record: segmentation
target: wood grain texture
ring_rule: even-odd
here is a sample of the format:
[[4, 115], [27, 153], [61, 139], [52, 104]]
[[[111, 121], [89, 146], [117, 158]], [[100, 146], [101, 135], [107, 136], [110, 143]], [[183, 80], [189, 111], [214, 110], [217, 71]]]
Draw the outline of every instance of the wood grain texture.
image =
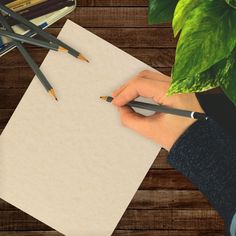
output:
[[164, 230], [168, 229], [191, 230], [204, 230], [208, 229], [215, 230], [220, 230], [223, 225], [223, 221], [219, 217], [218, 213], [213, 210], [206, 210], [202, 211], [201, 209], [196, 210], [192, 209], [191, 210], [169, 209], [160, 210], [127, 210], [123, 216], [116, 229], [123, 229], [130, 230], [128, 229], [143, 230], [158, 230], [162, 229]]
[[0, 109], [15, 109], [19, 102], [26, 90], [27, 89], [0, 89], [0, 101], [3, 101], [0, 104]]
[[[179, 230], [171, 230], [167, 231], [161, 230], [141, 230], [143, 231], [135, 230], [116, 230], [113, 234], [112, 236], [221, 236], [223, 235], [223, 231], [213, 231], [201, 230], [197, 231]], [[0, 236], [63, 236], [63, 235], [57, 232], [53, 231], [17, 231], [19, 232], [13, 231], [14, 232], [8, 231], [2, 231], [1, 233], [0, 231]]]
[[[207, 200], [199, 191], [195, 190], [166, 190], [160, 189], [162, 190], [138, 190], [129, 205], [127, 209], [140, 210], [148, 210], [169, 209], [167, 208], [176, 209], [190, 209], [188, 208], [197, 209], [211, 209], [211, 207]], [[10, 211], [17, 210], [17, 208], [10, 204], [0, 199], [0, 211]]]
[[[144, 48], [146, 49], [140, 48], [121, 48], [125, 51], [140, 60], [154, 67], [160, 68], [164, 67], [164, 68], [168, 67], [168, 68], [172, 66], [174, 58], [174, 49], [158, 49]], [[21, 57], [16, 49], [15, 49], [8, 54], [4, 56], [4, 60], [0, 60], [0, 69], [9, 68], [24, 67], [28, 66], [25, 61], [24, 58]], [[45, 49], [36, 48], [32, 48], [30, 51], [32, 56], [37, 64], [41, 64], [43, 60], [47, 54], [48, 51]], [[79, 59], [77, 63], [80, 63]]]
[[[87, 30], [97, 35], [102, 38], [118, 47], [123, 48], [175, 48], [177, 41], [173, 36], [173, 32], [171, 28], [137, 28], [133, 27], [129, 28], [124, 28], [120, 27], [114, 28], [110, 27], [106, 28], [98, 27], [100, 28], [86, 27]], [[46, 31], [55, 36], [57, 36], [61, 28], [53, 27], [48, 29]], [[27, 44], [24, 44], [26, 48], [31, 47]]]
[[138, 190], [127, 209], [133, 209], [138, 210], [140, 209], [145, 210], [150, 209], [148, 210], [165, 209], [211, 209], [211, 207], [207, 200], [199, 191], [195, 190], [165, 190], [162, 189], [158, 190]]
[[58, 232], [54, 231], [50, 230], [52, 231], [0, 231], [0, 236], [64, 236]]
[[[162, 149], [132, 200], [112, 236], [224, 236], [224, 225], [222, 220], [206, 199], [190, 181], [170, 166], [167, 160], [168, 152]], [[130, 54], [166, 74], [170, 75], [174, 61], [177, 39], [174, 39], [170, 23], [156, 26], [151, 26], [147, 24], [148, 0], [79, 0], [75, 11], [49, 28], [48, 32], [57, 36], [66, 19], [70, 19]], [[16, 49], [0, 59], [0, 135], [6, 125], [19, 102], [30, 83], [34, 74]], [[0, 200], [0, 236], [63, 236], [61, 234], [2, 200]], [[40, 66], [48, 51], [29, 45], [25, 45]]]
[[[96, 7], [77, 7], [67, 18], [78, 23], [79, 24], [84, 27], [123, 27], [154, 27], [153, 25], [149, 25], [147, 19], [148, 12], [148, 8], [146, 7], [100, 7], [94, 6]], [[62, 27], [65, 22], [65, 18], [55, 23], [53, 27]], [[161, 24], [155, 27], [171, 27], [171, 24]]]
[[[212, 209], [204, 209], [204, 211], [201, 209], [168, 209], [148, 210], [144, 210], [140, 209], [138, 210], [127, 209], [122, 218], [117, 226], [116, 230], [171, 230], [175, 229], [182, 230], [222, 230], [223, 222], [216, 211]], [[42, 231], [51, 229], [50, 227], [37, 220], [25, 213], [19, 210], [13, 210], [9, 211], [0, 211], [0, 231], [28, 231], [32, 230], [34, 231], [38, 230]]]
[[116, 7], [125, 6], [148, 6], [148, 1], [146, 0], [81, 0], [77, 2], [77, 6], [118, 6]]
[[[12, 68], [9, 64], [7, 67], [1, 67], [0, 65], [0, 89], [24, 89], [28, 88], [29, 85], [34, 75], [31, 69], [27, 65], [19, 67], [17, 66], [14, 67], [14, 63], [12, 63]], [[170, 75], [171, 71], [171, 67], [153, 67], [164, 74], [169, 75]], [[42, 59], [43, 61], [43, 56]], [[10, 70], [8, 69], [11, 68]]]
[[141, 230], [143, 231], [137, 230], [116, 230], [112, 236], [224, 236], [223, 231], [205, 230], [197, 230], [199, 231], [193, 230], [167, 230], [169, 231], [163, 230]]

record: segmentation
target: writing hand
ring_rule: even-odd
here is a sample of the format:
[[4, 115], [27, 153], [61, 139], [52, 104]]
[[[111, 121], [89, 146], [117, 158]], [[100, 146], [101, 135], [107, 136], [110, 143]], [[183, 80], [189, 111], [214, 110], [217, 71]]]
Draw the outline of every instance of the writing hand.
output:
[[155, 141], [167, 150], [170, 150], [173, 145], [184, 131], [196, 121], [196, 120], [188, 118], [161, 113], [156, 113], [150, 116], [145, 116], [136, 112], [130, 107], [124, 105], [140, 96], [153, 99], [157, 103], [171, 107], [185, 110], [189, 110], [204, 113], [194, 93], [188, 94], [178, 94], [170, 96], [166, 95], [171, 82], [171, 78], [160, 73], [144, 70], [112, 93], [113, 99], [112, 104], [118, 107], [121, 121], [124, 126], [133, 130], [146, 137]]

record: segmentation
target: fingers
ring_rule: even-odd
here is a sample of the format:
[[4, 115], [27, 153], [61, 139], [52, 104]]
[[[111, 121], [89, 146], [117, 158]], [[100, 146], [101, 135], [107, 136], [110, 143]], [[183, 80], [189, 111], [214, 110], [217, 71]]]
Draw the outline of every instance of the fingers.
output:
[[112, 93], [113, 99], [113, 104], [118, 106], [120, 114], [120, 119], [122, 124], [126, 127], [131, 129], [148, 138], [153, 139], [155, 138], [156, 132], [161, 114], [155, 114], [151, 116], [145, 116], [141, 114], [137, 113], [130, 107], [125, 105], [129, 102], [140, 96], [148, 98], [152, 98], [155, 102], [161, 101], [164, 96], [165, 96], [170, 84], [168, 77], [164, 77], [160, 74], [156, 72], [147, 71], [143, 71], [135, 77], [120, 87]]
[[121, 122], [124, 126], [133, 130], [141, 134], [146, 136], [148, 127], [148, 125], [146, 121], [146, 117], [140, 114], [135, 112], [132, 108], [127, 106], [122, 106], [124, 107], [119, 107], [120, 117]]
[[136, 76], [135, 76], [126, 83], [124, 84], [120, 87], [114, 91], [113, 90], [112, 96], [115, 97], [119, 95], [127, 86], [130, 82], [131, 83], [139, 77], [137, 74]]
[[118, 106], [122, 106], [135, 99], [140, 96], [147, 98], [151, 98], [158, 103], [159, 99], [161, 102], [161, 97], [165, 96], [166, 93], [168, 89], [169, 85], [168, 83], [161, 81], [149, 79], [146, 79], [139, 77], [130, 82], [125, 86], [123, 88], [119, 89], [118, 94], [113, 100], [113, 104]]
[[127, 85], [127, 83], [123, 85], [117, 89], [112, 93], [112, 97], [116, 97]]
[[135, 112], [131, 107], [128, 106], [118, 107], [120, 114], [120, 118], [121, 122], [125, 127], [129, 128], [142, 135], [150, 139], [154, 139], [158, 131], [159, 124], [158, 124], [160, 119], [162, 116], [162, 114], [157, 113], [151, 116], [145, 116], [141, 114]]
[[142, 71], [137, 75], [140, 77], [144, 78], [157, 80], [165, 82], [171, 82], [171, 78], [170, 77], [160, 73], [156, 71], [157, 72], [148, 70], [144, 70]]
[[171, 80], [168, 76], [163, 75], [158, 72], [155, 72], [146, 70], [141, 72], [136, 76], [126, 83], [124, 84], [112, 93], [113, 98], [114, 98], [112, 103], [118, 106], [122, 106], [133, 100], [138, 97], [141, 96], [148, 98], [152, 98], [153, 100], [157, 102], [161, 102], [167, 91]]
[[136, 79], [140, 78], [141, 76], [141, 78], [152, 79], [164, 82], [170, 82], [171, 80], [172, 79], [168, 76], [162, 74], [158, 72], [155, 72], [147, 70], [144, 70], [139, 73], [139, 74], [134, 77], [128, 82], [124, 84], [120, 87], [114, 91], [113, 90], [112, 97], [116, 97], [128, 84], [129, 83]]

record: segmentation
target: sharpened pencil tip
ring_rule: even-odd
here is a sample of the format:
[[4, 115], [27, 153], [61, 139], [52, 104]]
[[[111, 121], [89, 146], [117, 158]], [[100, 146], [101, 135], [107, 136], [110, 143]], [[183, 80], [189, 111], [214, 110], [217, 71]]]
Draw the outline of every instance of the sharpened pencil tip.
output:
[[58, 100], [58, 99], [54, 90], [55, 89], [52, 89], [48, 91], [50, 95], [52, 95], [57, 102]]
[[105, 100], [107, 100], [107, 96], [100, 96], [100, 99]]
[[89, 60], [85, 58], [81, 53], [78, 57], [78, 59], [85, 61], [88, 63], [89, 63]]

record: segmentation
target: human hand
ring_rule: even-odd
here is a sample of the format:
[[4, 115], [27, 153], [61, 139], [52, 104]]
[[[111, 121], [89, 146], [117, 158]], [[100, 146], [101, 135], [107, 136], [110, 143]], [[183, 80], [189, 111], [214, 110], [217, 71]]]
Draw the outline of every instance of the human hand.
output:
[[131, 129], [148, 138], [153, 140], [169, 151], [173, 145], [185, 130], [195, 122], [196, 120], [189, 118], [162, 113], [156, 113], [150, 116], [145, 116], [136, 112], [130, 107], [124, 105], [140, 96], [153, 99], [157, 103], [174, 108], [199, 112], [204, 113], [194, 93], [188, 94], [178, 94], [170, 96], [166, 96], [169, 86], [170, 88], [171, 78], [160, 73], [144, 70], [112, 93], [113, 99], [112, 104], [118, 107], [122, 124], [126, 127]]

